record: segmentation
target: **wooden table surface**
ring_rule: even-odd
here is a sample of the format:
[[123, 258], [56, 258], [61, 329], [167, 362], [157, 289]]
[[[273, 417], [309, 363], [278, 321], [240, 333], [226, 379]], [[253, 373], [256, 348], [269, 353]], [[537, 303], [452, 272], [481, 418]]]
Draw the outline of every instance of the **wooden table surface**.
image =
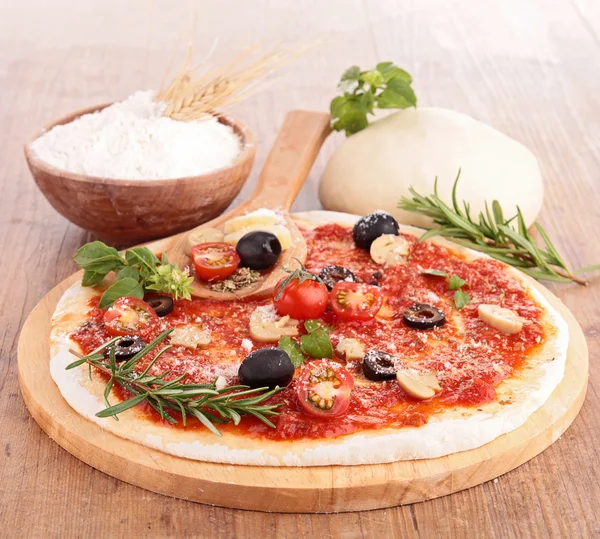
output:
[[[248, 194], [285, 111], [293, 108], [326, 109], [341, 71], [354, 62], [368, 68], [381, 60], [394, 60], [413, 74], [420, 104], [452, 108], [489, 123], [526, 144], [538, 155], [546, 183], [546, 196], [541, 221], [575, 267], [600, 262], [600, 4], [592, 0], [456, 0], [384, 1], [378, 0], [181, 2], [134, 0], [54, 0], [22, 0], [0, 3], [0, 224], [0, 252], [4, 253], [0, 271], [0, 537], [9, 537], [309, 537], [600, 537], [600, 334], [600, 276], [588, 288], [568, 285], [550, 286], [576, 315], [586, 334], [590, 350], [590, 385], [581, 415], [563, 437], [540, 456], [495, 481], [440, 499], [401, 508], [339, 515], [289, 515], [256, 513], [205, 506], [150, 493], [101, 474], [68, 454], [46, 436], [28, 414], [18, 390], [16, 349], [19, 331], [29, 312], [50, 288], [74, 271], [71, 254], [91, 236], [57, 215], [34, 186], [22, 154], [22, 142], [43, 123], [79, 107], [123, 98], [137, 89], [157, 88], [167, 67], [182, 60], [196, 9], [196, 50], [201, 58], [217, 38], [216, 60], [254, 41], [326, 37], [320, 48], [287, 68], [273, 85], [235, 110], [259, 134], [260, 144], [255, 171], [237, 202]], [[340, 140], [339, 134], [328, 141], [294, 209], [318, 209], [317, 185], [326, 160]]]

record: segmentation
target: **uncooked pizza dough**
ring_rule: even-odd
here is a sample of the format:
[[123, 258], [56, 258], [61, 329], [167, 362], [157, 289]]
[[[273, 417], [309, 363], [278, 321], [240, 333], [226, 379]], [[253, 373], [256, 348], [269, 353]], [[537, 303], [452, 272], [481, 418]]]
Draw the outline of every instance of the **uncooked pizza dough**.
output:
[[[437, 457], [478, 447], [521, 426], [549, 397], [564, 376], [569, 327], [527, 277], [507, 265], [505, 274], [514, 279], [515, 284], [529, 290], [541, 309], [543, 326], [546, 338], [537, 351], [528, 358], [528, 366], [497, 385], [497, 399], [476, 408], [450, 407], [421, 427], [364, 431], [329, 439], [300, 439], [275, 441], [228, 431], [220, 439], [207, 430], [177, 429], [152, 421], [136, 408], [123, 412], [118, 422], [111, 418], [98, 418], [94, 414], [105, 407], [103, 392], [106, 381], [98, 377], [89, 378], [85, 365], [68, 371], [64, 369], [74, 359], [69, 349], [79, 347], [69, 336], [87, 317], [89, 299], [100, 294], [98, 290], [84, 287], [78, 282], [68, 289], [59, 302], [53, 317], [50, 341], [51, 354], [50, 367], [51, 375], [63, 396], [75, 411], [111, 433], [166, 453], [190, 459], [241, 465], [294, 466], [350, 465], [386, 463], [394, 461]], [[358, 217], [328, 212], [309, 212], [295, 216], [298, 223], [310, 229], [324, 223], [338, 223], [350, 227]], [[433, 238], [432, 242], [444, 245], [474, 261], [488, 258], [483, 254], [470, 251], [440, 238]], [[420, 235], [423, 231], [404, 226], [404, 234]]]
[[434, 181], [437, 176], [440, 196], [450, 204], [453, 183], [460, 168], [459, 199], [470, 202], [474, 216], [484, 209], [484, 201], [499, 200], [508, 218], [516, 212], [516, 205], [521, 208], [528, 226], [532, 224], [541, 209], [543, 198], [543, 185], [539, 166], [533, 153], [520, 143], [493, 128], [466, 115], [446, 109], [425, 107], [400, 111], [373, 123], [366, 129], [345, 139], [327, 164], [320, 186], [320, 199], [325, 209], [364, 215], [379, 209], [387, 210], [402, 223], [423, 227], [430, 227], [431, 221], [426, 217], [398, 209], [397, 204], [401, 197], [408, 194], [411, 185], [422, 195], [433, 193]]

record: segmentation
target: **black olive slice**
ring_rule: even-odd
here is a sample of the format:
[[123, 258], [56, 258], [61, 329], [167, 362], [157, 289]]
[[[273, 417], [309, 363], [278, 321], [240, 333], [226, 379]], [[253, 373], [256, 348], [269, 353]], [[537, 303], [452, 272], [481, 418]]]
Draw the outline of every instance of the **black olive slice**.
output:
[[406, 325], [412, 328], [425, 330], [439, 327], [445, 324], [445, 315], [441, 310], [433, 306], [426, 304], [416, 304], [403, 311], [403, 318]]
[[387, 213], [382, 211], [378, 211], [361, 218], [354, 226], [353, 231], [353, 239], [358, 248], [369, 249], [374, 240], [381, 236], [386, 234], [399, 235], [400, 231], [398, 223], [394, 217]]
[[288, 354], [283, 349], [271, 347], [257, 350], [248, 355], [241, 364], [238, 373], [239, 380], [242, 385], [246, 385], [252, 388], [267, 387], [271, 388], [287, 386], [293, 378], [295, 369]]
[[373, 350], [375, 351], [370, 351], [364, 356], [362, 365], [364, 374], [367, 379], [375, 381], [379, 381], [396, 378], [396, 371], [395, 362], [397, 361], [395, 357], [390, 354], [381, 351]]
[[115, 352], [115, 357], [117, 361], [124, 361], [129, 359], [142, 350], [146, 345], [145, 340], [138, 336], [123, 336], [110, 346], [105, 349], [105, 357], [110, 358], [110, 350], [114, 348]]
[[330, 292], [336, 284], [343, 281], [350, 282], [359, 282], [357, 278], [352, 271], [344, 267], [335, 265], [330, 265], [324, 267], [319, 274], [319, 277], [327, 287]]
[[282, 251], [282, 247], [280, 242], [276, 235], [269, 232], [259, 230], [250, 232], [244, 235], [238, 242], [236, 248], [237, 252], [240, 257], [242, 266], [258, 271], [267, 269], [273, 266], [277, 262]]
[[173, 311], [174, 305], [173, 299], [169, 296], [155, 296], [146, 300], [146, 303], [148, 303], [156, 313], [159, 317], [163, 317], [169, 314]]

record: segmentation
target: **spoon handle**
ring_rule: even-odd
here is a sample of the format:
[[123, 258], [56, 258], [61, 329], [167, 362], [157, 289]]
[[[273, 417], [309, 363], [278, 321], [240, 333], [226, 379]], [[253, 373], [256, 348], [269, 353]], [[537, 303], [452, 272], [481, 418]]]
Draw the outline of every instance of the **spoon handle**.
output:
[[254, 207], [279, 208], [288, 212], [304, 183], [324, 141], [331, 131], [329, 114], [311, 111], [294, 110], [287, 113], [273, 145], [261, 171], [255, 191], [249, 199]]

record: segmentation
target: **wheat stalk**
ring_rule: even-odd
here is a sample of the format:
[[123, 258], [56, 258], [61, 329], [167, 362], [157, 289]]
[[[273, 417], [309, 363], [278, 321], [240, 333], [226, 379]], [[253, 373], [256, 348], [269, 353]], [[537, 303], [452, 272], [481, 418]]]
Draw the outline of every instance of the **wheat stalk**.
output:
[[267, 77], [302, 54], [309, 47], [285, 47], [280, 45], [252, 60], [258, 51], [258, 45], [253, 45], [223, 65], [207, 70], [194, 79], [194, 74], [197, 68], [190, 68], [191, 48], [189, 49], [183, 69], [165, 90], [160, 90], [155, 98], [168, 104], [164, 115], [175, 120], [186, 121], [196, 120], [243, 100], [265, 87]]

